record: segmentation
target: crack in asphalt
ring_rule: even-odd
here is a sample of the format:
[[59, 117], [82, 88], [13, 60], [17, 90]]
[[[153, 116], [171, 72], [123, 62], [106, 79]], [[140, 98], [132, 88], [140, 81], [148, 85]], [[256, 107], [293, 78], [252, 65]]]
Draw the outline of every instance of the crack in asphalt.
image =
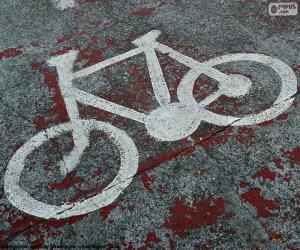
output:
[[[187, 150], [193, 147], [211, 139], [219, 134], [223, 132], [231, 126], [229, 125], [227, 126], [218, 130], [208, 137], [193, 144], [189, 146], [183, 148], [179, 151], [177, 155], [174, 156], [170, 159], [165, 160], [161, 161], [153, 167], [151, 169], [155, 167], [157, 167], [162, 163], [166, 161], [170, 160], [178, 156], [186, 150]], [[33, 227], [33, 226], [37, 226], [41, 224], [45, 223], [49, 220], [45, 219], [41, 219], [41, 221], [32, 225], [29, 226], [19, 232], [18, 232], [12, 236], [9, 237], [5, 239], [5, 241], [9, 240], [10, 241], [14, 238], [18, 236], [20, 234]], [[129, 177], [121, 182], [110, 187], [111, 188], [113, 188], [115, 186], [117, 186], [125, 182], [129, 179], [133, 178], [145, 172], [150, 169], [144, 169], [146, 170], [139, 171], [134, 175], [130, 177]], [[71, 209], [74, 205], [60, 212], [62, 213], [66, 210], [67, 210]], [[92, 195], [90, 196], [84, 197], [87, 199], [92, 197], [96, 195]], [[60, 219], [63, 220], [67, 220], [68, 218], [64, 219]], [[85, 200], [81, 201], [82, 202]]]
[[34, 122], [32, 121], [28, 118], [12, 107], [3, 101], [3, 99], [0, 95], [0, 103], [4, 106], [6, 107], [14, 113], [16, 114], [21, 118], [31, 124]]

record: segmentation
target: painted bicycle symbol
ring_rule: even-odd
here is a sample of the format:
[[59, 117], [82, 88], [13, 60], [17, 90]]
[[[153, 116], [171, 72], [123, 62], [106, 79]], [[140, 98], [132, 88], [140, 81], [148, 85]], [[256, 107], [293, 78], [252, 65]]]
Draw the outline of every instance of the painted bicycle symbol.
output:
[[[192, 134], [198, 127], [202, 121], [224, 126], [228, 125], [237, 126], [254, 124], [272, 119], [282, 113], [292, 104], [297, 88], [296, 76], [290, 67], [281, 61], [265, 55], [250, 53], [242, 53], [225, 55], [204, 62], [200, 62], [188, 57], [157, 41], [160, 31], [153, 30], [133, 41], [135, 48], [127, 52], [103, 61], [73, 73], [73, 64], [76, 59], [78, 52], [74, 51], [52, 58], [48, 62], [51, 66], [55, 66], [58, 73], [60, 89], [71, 121], [47, 129], [38, 133], [17, 150], [9, 162], [5, 175], [4, 189], [10, 202], [16, 207], [26, 213], [43, 218], [64, 218], [87, 213], [108, 205], [114, 201], [131, 182], [138, 168], [138, 151], [132, 139], [123, 131], [105, 122], [80, 119], [77, 102], [98, 108], [144, 124], [150, 135], [162, 141], [173, 141], [182, 139]], [[19, 181], [27, 156], [47, 141], [60, 135], [65, 132], [72, 132], [74, 146], [71, 152], [63, 157], [60, 163], [61, 174], [65, 175], [73, 170], [77, 166], [84, 151], [89, 145], [89, 134], [93, 130], [100, 130], [109, 136], [118, 148], [121, 160], [119, 170], [116, 176], [108, 186], [100, 193], [88, 199], [70, 204], [66, 203], [60, 206], [47, 204], [37, 200], [20, 188]], [[147, 114], [119, 105], [75, 88], [72, 84], [73, 80], [85, 76], [128, 58], [142, 53], [144, 53], [154, 93], [160, 107]], [[271, 107], [259, 113], [240, 117], [227, 116], [214, 113], [204, 108], [222, 95], [230, 97], [237, 97], [245, 95], [249, 90], [252, 83], [247, 77], [236, 74], [224, 74], [213, 66], [234, 61], [249, 61], [261, 63], [270, 67], [279, 75], [282, 84], [280, 94]], [[180, 82], [177, 92], [179, 102], [171, 103], [170, 94], [166, 83], [155, 50], [163, 53], [187, 66], [189, 70]], [[196, 80], [202, 73], [219, 82], [219, 86], [217, 91], [198, 103], [193, 96], [193, 88]]]

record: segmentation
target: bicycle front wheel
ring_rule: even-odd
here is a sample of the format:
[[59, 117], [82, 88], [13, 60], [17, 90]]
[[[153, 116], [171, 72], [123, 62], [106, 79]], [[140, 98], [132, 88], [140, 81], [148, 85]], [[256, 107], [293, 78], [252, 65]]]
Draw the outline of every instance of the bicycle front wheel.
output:
[[88, 199], [70, 204], [64, 204], [60, 206], [47, 204], [35, 199], [28, 193], [21, 189], [19, 183], [21, 174], [25, 166], [24, 166], [27, 156], [44, 143], [55, 137], [65, 132], [74, 131], [74, 125], [70, 122], [49, 128], [37, 134], [28, 141], [20, 148], [15, 153], [8, 164], [5, 174], [4, 185], [4, 189], [8, 199], [15, 207], [26, 213], [39, 217], [48, 219], [51, 218], [59, 219], [88, 213], [108, 205], [114, 201], [131, 182], [138, 168], [138, 151], [132, 139], [123, 131], [107, 123], [94, 120], [82, 120], [82, 125], [87, 131], [96, 130], [103, 132], [114, 142], [118, 149], [120, 154], [120, 167], [116, 177], [113, 180], [102, 192]]

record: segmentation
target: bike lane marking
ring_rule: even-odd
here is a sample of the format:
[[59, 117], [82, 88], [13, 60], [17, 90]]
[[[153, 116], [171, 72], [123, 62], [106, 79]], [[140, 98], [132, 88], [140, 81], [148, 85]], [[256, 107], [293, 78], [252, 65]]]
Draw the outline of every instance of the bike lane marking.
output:
[[54, 4], [56, 8], [60, 10], [64, 10], [66, 9], [75, 7], [77, 4], [75, 0], [51, 0], [53, 4]]

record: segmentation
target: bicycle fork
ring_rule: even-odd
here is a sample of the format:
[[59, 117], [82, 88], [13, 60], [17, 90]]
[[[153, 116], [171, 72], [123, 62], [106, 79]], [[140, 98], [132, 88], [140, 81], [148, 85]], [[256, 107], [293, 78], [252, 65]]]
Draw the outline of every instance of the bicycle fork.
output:
[[77, 57], [78, 51], [72, 51], [68, 53], [61, 56], [50, 59], [47, 63], [51, 66], [55, 66], [58, 74], [60, 90], [65, 103], [66, 109], [69, 116], [70, 122], [73, 126], [73, 131], [72, 135], [74, 144], [72, 151], [67, 155], [63, 156], [63, 158], [60, 162], [60, 173], [64, 176], [73, 170], [77, 165], [79, 161], [81, 156], [85, 149], [89, 144], [89, 136], [88, 131], [84, 130], [84, 126], [81, 126], [82, 120], [79, 116], [78, 108], [73, 91], [72, 83], [73, 75], [73, 64]]

